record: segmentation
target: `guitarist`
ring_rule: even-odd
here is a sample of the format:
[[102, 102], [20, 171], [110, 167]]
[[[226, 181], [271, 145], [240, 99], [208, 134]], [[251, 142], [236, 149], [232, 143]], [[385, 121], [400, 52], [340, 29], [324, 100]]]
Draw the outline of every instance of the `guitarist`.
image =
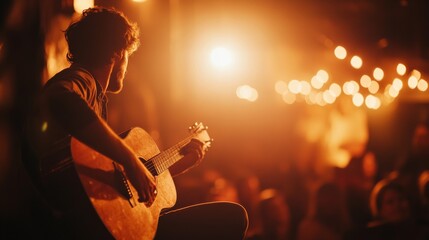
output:
[[[47, 237], [66, 239], [82, 238], [82, 234], [91, 239], [105, 239], [110, 237], [102, 234], [106, 229], [94, 226], [88, 219], [90, 214], [95, 214], [89, 203], [77, 204], [84, 190], [67, 187], [78, 178], [64, 178], [72, 175], [73, 161], [70, 157], [70, 139], [73, 137], [123, 166], [125, 173], [138, 193], [138, 202], [149, 207], [157, 197], [157, 186], [153, 176], [123, 140], [106, 124], [106, 93], [119, 93], [122, 89], [129, 57], [139, 46], [139, 33], [137, 25], [131, 22], [120, 12], [114, 9], [95, 7], [84, 11], [80, 20], [71, 24], [65, 32], [69, 50], [67, 56], [71, 66], [58, 73], [44, 85], [37, 110], [32, 117], [29, 127], [31, 147], [38, 159], [38, 183], [53, 213], [53, 223], [54, 233], [49, 233]], [[203, 238], [208, 239], [243, 239], [247, 226], [247, 216], [245, 211], [240, 205], [231, 203], [208, 203], [165, 214], [160, 217], [156, 238], [193, 239]], [[199, 164], [203, 158], [207, 148], [201, 141], [193, 139], [180, 151], [186, 156], [169, 169], [173, 177]], [[192, 232], [184, 232], [190, 225], [194, 226]], [[227, 213], [229, 218], [222, 218]]]

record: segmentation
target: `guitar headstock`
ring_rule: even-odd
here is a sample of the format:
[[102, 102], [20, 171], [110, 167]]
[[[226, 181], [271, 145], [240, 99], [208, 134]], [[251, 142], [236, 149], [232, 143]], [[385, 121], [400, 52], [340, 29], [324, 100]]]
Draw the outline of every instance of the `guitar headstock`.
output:
[[201, 123], [202, 122], [198, 123], [197, 122], [193, 125], [189, 127], [189, 131], [193, 134], [193, 138], [195, 138], [199, 140], [204, 143], [206, 147], [210, 147], [212, 142], [214, 141], [209, 135], [207, 129], [209, 128]]

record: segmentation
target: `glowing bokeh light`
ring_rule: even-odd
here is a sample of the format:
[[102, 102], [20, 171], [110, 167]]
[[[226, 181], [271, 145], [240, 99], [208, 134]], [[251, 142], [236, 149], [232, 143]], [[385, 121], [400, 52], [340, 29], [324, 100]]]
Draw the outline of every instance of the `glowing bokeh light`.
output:
[[393, 98], [396, 98], [399, 94], [399, 90], [395, 89], [392, 85], [388, 85], [386, 88], [387, 91], [389, 96]]
[[302, 86], [300, 81], [296, 80], [291, 80], [288, 84], [288, 88], [291, 93], [297, 94], [301, 92]]
[[356, 69], [360, 69], [362, 67], [363, 63], [362, 59], [358, 56], [353, 56], [350, 61], [351, 66]]
[[257, 100], [258, 98], [258, 94], [257, 90], [248, 85], [244, 85], [237, 87], [236, 92], [237, 97], [241, 99], [247, 100], [253, 102]]
[[428, 82], [426, 80], [422, 79], [421, 78], [418, 82], [417, 86], [418, 90], [422, 91], [426, 91], [428, 88]]
[[379, 88], [379, 83], [376, 81], [371, 81], [369, 88], [368, 86], [368, 91], [373, 94], [376, 94], [378, 92]]
[[418, 83], [419, 80], [414, 76], [412, 76], [414, 75], [410, 76], [407, 83], [408, 83], [408, 87], [411, 89], [415, 89], [417, 87]]
[[379, 81], [383, 79], [384, 77], [384, 72], [380, 67], [379, 69], [378, 67], [374, 69], [373, 74], [374, 79], [375, 79]]
[[76, 12], [80, 14], [82, 13], [82, 11], [88, 8], [94, 7], [94, 0], [75, 0], [73, 1], [73, 5], [75, 12]]
[[341, 46], [337, 46], [334, 51], [334, 53], [337, 58], [342, 60], [346, 58], [347, 56], [347, 52], [345, 48]]
[[368, 95], [365, 99], [365, 106], [366, 104], [367, 108], [372, 109], [377, 109], [381, 106], [381, 102], [379, 98], [373, 95]]
[[352, 95], [358, 92], [359, 90], [359, 86], [356, 81], [352, 81], [354, 80], [346, 82], [343, 85], [343, 92], [347, 95]]
[[322, 69], [318, 71], [316, 75], [318, 76], [323, 83], [326, 83], [329, 79], [329, 75], [327, 71]]
[[282, 94], [288, 90], [288, 87], [286, 82], [281, 80], [280, 80], [275, 83], [275, 90], [278, 94]]
[[335, 83], [332, 83], [329, 88], [330, 93], [335, 97], [336, 97], [340, 96], [341, 92], [341, 88], [339, 84]]
[[282, 98], [285, 103], [289, 104], [293, 104], [296, 100], [296, 95], [289, 92], [285, 92], [282, 94]]
[[232, 65], [234, 61], [234, 57], [232, 53], [229, 49], [222, 47], [216, 47], [211, 51], [211, 55], [210, 56], [212, 64], [217, 68], [222, 69], [232, 66]]
[[400, 78], [395, 78], [392, 83], [392, 88], [393, 88], [399, 92], [403, 87], [403, 83], [402, 80], [398, 79]]
[[405, 65], [401, 63], [400, 62], [397, 66], [396, 70], [399, 75], [402, 76], [405, 74], [407, 69]]
[[414, 76], [418, 81], [421, 77], [421, 72], [417, 70], [414, 69], [411, 73], [411, 76]]
[[329, 90], [327, 90], [323, 92], [323, 99], [326, 103], [330, 104], [334, 103], [336, 99], [335, 96], [333, 96]]
[[364, 98], [362, 94], [361, 93], [357, 93], [353, 95], [352, 100], [353, 104], [357, 107], [363, 106], [362, 105], [364, 102]]
[[299, 92], [303, 95], [307, 95], [310, 94], [310, 93], [312, 89], [310, 83], [309, 83], [306, 81], [302, 81], [300, 82], [301, 86], [301, 91]]
[[367, 75], [362, 75], [361, 79], [360, 77], [360, 82], [361, 86], [366, 88], [370, 87], [372, 79], [371, 81], [371, 78]]
[[323, 87], [324, 83], [320, 78], [320, 77], [316, 75], [317, 76], [313, 76], [311, 80], [311, 84], [313, 88], [317, 89], [321, 89]]

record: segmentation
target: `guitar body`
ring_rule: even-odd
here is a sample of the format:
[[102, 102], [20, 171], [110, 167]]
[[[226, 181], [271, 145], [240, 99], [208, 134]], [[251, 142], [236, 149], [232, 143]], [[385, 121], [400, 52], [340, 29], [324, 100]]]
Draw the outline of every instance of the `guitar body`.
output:
[[[173, 207], [176, 201], [176, 189], [172, 178], [168, 170], [161, 173], [156, 177], [158, 195], [152, 205], [148, 207], [143, 203], [137, 202], [138, 196], [137, 192], [127, 180], [118, 178], [113, 161], [82, 143], [75, 139], [72, 139], [71, 146], [72, 155], [78, 175], [84, 189], [98, 216], [112, 236], [116, 239], [153, 239], [155, 235], [158, 223], [158, 219], [162, 209]], [[142, 159], [150, 159], [160, 152], [155, 142], [147, 132], [140, 128], [132, 128], [124, 138], [125, 143]], [[125, 183], [129, 188], [130, 193], [127, 197], [122, 190]]]

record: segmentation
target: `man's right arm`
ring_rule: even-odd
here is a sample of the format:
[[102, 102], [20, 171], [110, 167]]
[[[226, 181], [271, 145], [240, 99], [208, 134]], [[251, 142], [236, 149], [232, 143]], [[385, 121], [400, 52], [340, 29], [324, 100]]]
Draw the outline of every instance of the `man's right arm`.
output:
[[156, 187], [155, 182], [151, 174], [130, 148], [125, 143], [107, 124], [107, 123], [92, 110], [81, 96], [77, 93], [72, 92], [67, 88], [59, 85], [50, 90], [46, 95], [48, 108], [53, 118], [69, 133], [78, 140], [114, 161], [124, 166], [127, 175], [139, 194], [139, 201], [151, 204], [154, 200], [156, 196], [155, 191]]

